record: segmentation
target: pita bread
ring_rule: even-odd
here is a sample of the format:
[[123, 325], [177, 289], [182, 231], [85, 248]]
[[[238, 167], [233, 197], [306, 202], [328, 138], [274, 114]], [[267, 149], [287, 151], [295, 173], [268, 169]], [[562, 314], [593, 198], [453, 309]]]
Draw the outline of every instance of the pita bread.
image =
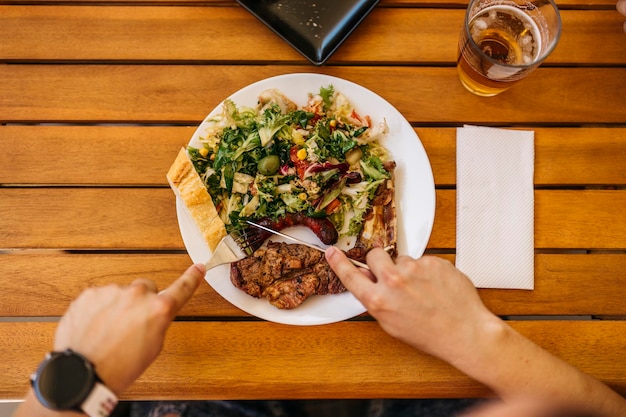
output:
[[211, 197], [204, 184], [194, 167], [189, 157], [185, 148], [181, 149], [174, 162], [171, 166], [167, 174], [167, 178], [171, 188], [177, 196], [181, 199], [211, 250], [213, 252], [221, 240], [227, 234], [225, 226], [216, 209]]

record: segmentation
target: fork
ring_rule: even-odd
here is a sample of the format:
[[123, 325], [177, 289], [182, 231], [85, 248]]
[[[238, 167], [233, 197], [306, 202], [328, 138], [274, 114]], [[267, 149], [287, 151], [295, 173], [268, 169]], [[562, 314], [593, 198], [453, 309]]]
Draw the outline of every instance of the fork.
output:
[[[325, 249], [293, 237], [263, 226], [253, 222], [247, 222], [254, 227], [232, 232], [226, 236], [221, 240], [213, 253], [212, 257], [204, 264], [207, 271], [217, 266], [238, 261], [250, 256], [263, 244], [265, 237], [259, 233], [261, 229], [288, 239], [325, 253]], [[354, 265], [370, 270], [367, 265], [354, 259], [348, 258]], [[385, 252], [389, 249], [385, 247]]]
[[[316, 245], [306, 242], [294, 237], [272, 229], [251, 221], [246, 221], [247, 223], [255, 228], [261, 229], [278, 236], [280, 236], [289, 240], [308, 247], [324, 253], [327, 250]], [[357, 266], [368, 270], [370, 269], [368, 265], [364, 263], [354, 259], [348, 257], [348, 260]], [[252, 237], [255, 235], [251, 233]], [[385, 247], [385, 252], [387, 249]]]
[[238, 261], [253, 254], [255, 250], [259, 248], [263, 242], [256, 238], [254, 234], [247, 233], [245, 229], [237, 232], [232, 232], [223, 238], [213, 252], [212, 257], [205, 264], [206, 270], [209, 270], [217, 266]]

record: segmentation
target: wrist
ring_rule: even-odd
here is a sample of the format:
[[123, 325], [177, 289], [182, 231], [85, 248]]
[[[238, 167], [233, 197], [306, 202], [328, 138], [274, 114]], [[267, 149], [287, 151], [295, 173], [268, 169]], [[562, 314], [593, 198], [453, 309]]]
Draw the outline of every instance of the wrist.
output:
[[69, 349], [62, 351], [52, 352], [48, 354], [35, 373], [31, 377], [31, 382], [34, 394], [40, 404], [48, 409], [61, 412], [72, 411], [79, 413], [84, 413], [91, 417], [104, 417], [110, 415], [118, 402], [117, 397], [101, 380], [95, 370], [93, 364], [82, 355]]
[[12, 417], [31, 417], [35, 416], [40, 417], [85, 417], [85, 414], [81, 412], [71, 411], [59, 411], [48, 409], [41, 404], [37, 398], [32, 388], [30, 388], [23, 401], [18, 407]]
[[[485, 383], [485, 379], [486, 374], [495, 370], [496, 366], [495, 361], [501, 357], [498, 352], [508, 341], [510, 334], [513, 330], [504, 322], [498, 317], [486, 310], [486, 314], [480, 319], [474, 321], [471, 327], [468, 328], [463, 342], [457, 344], [456, 349], [452, 355], [446, 361], [473, 378]], [[484, 365], [489, 363], [489, 367]]]

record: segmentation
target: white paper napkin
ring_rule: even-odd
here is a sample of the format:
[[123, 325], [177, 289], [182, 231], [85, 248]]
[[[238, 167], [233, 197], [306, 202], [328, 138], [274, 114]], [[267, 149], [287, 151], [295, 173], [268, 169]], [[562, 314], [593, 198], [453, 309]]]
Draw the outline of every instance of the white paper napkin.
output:
[[476, 287], [491, 288], [534, 289], [534, 197], [533, 186], [534, 164], [534, 132], [469, 126], [457, 129], [457, 191], [456, 266], [470, 278]]

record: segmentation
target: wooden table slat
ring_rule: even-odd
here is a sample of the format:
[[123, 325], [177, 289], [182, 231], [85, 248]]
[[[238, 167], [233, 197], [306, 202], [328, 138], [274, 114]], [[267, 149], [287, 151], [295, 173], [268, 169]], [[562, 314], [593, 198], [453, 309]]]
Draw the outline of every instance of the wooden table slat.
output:
[[[176, 5], [187, 5], [217, 7], [240, 7], [234, 0], [1, 0], [0, 5], [31, 5], [80, 4], [103, 5], [118, 4], [139, 6], [152, 5], [163, 5], [167, 6]], [[392, 7], [438, 7], [465, 8], [469, 2], [462, 0], [453, 1], [451, 0], [381, 0], [378, 5], [377, 8]], [[556, 3], [561, 8], [605, 9], [615, 6], [614, 0], [557, 0]]]
[[[163, 290], [192, 262], [186, 254], [55, 254], [27, 253], [16, 255], [0, 254], [0, 270], [5, 272], [0, 278], [0, 286], [3, 290], [4, 300], [0, 307], [0, 316], [12, 317], [29, 316], [61, 316], [74, 298], [87, 287], [111, 284], [127, 285], [138, 277], [149, 277]], [[539, 254], [535, 256], [535, 289], [531, 291], [523, 290], [480, 289], [479, 292], [486, 306], [497, 315], [565, 315], [594, 316], [603, 315], [626, 316], [626, 286], [625, 253], [609, 254]], [[179, 314], [186, 317], [248, 317], [248, 315], [225, 300], [207, 284], [203, 284], [196, 294]], [[454, 262], [454, 255], [438, 255]]]
[[[5, 248], [96, 249], [139, 250], [177, 250], [184, 249], [177, 222], [174, 195], [170, 189], [96, 188], [36, 188], [30, 189], [0, 188], [0, 213], [12, 213], [0, 217], [0, 238]], [[535, 247], [541, 249], [626, 249], [626, 218], [620, 214], [626, 205], [626, 190], [536, 190], [535, 195]], [[429, 243], [429, 248], [455, 248], [455, 190], [437, 190], [436, 220]], [[572, 211], [574, 205], [578, 210]]]
[[[42, 5], [60, 4], [64, 5], [71, 4], [81, 4], [105, 5], [120, 3], [120, 4], [141, 6], [148, 5], [187, 5], [217, 7], [240, 7], [232, 0], [1, 0], [0, 5], [31, 5], [35, 4]], [[379, 8], [388, 7], [425, 7], [442, 6], [456, 8], [465, 8], [469, 2], [462, 0], [455, 1], [447, 0], [381, 0], [378, 6]], [[616, 3], [612, 0], [558, 0], [556, 2], [559, 8], [565, 8], [604, 9], [614, 7]]]
[[[139, 126], [0, 126], [0, 140], [5, 150], [0, 156], [0, 184], [112, 185], [167, 185], [165, 174], [181, 146], [185, 146], [195, 130], [195, 126], [157, 126], [148, 128]], [[609, 185], [626, 185], [626, 166], [623, 162], [626, 155], [626, 143], [621, 139], [626, 136], [626, 128], [528, 128], [535, 132], [535, 175], [534, 182], [537, 186]], [[454, 185], [456, 181], [456, 130], [452, 128], [417, 128], [416, 132], [424, 146], [431, 163], [436, 185]], [[67, 167], [81, 167], [75, 171]]]
[[[85, 7], [0, 6], [3, 23], [0, 27], [0, 38], [8, 39], [0, 45], [0, 60], [87, 60], [206, 61], [245, 60], [254, 55], [256, 50], [263, 49], [267, 60], [274, 62], [308, 62], [302, 56], [245, 10], [238, 7], [131, 7], [127, 6]], [[458, 37], [465, 13], [463, 9], [376, 8], [329, 60], [329, 64], [350, 62], [407, 63], [456, 62]], [[562, 10], [564, 37], [546, 63], [550, 65], [576, 63], [611, 65], [626, 65], [626, 43], [620, 30], [624, 19], [614, 10], [588, 12], [584, 10]], [[247, 27], [242, 34], [239, 27]]]
[[[296, 72], [324, 73], [348, 79], [370, 89], [389, 101], [411, 122], [426, 124], [498, 124], [505, 120], [507, 124], [541, 124], [577, 125], [589, 123], [626, 123], [626, 114], [620, 106], [626, 86], [625, 69], [607, 67], [585, 68], [540, 68], [518, 85], [496, 97], [485, 99], [468, 93], [459, 82], [455, 68], [441, 67], [390, 67], [385, 69], [385, 79], [382, 83], [378, 67], [364, 67], [242, 66], [235, 73], [229, 66], [173, 65], [165, 72], [157, 65], [0, 65], [0, 79], [4, 79], [4, 89], [0, 99], [0, 122], [27, 121], [51, 122], [56, 121], [108, 122], [198, 123], [225, 98], [246, 85], [267, 77]], [[520, 102], [533, 111], [519, 111]], [[298, 101], [306, 98], [291, 98]]]
[[[376, 323], [360, 322], [346, 322], [323, 326], [297, 327], [264, 322], [235, 323], [215, 322], [208, 323], [178, 322], [171, 326], [162, 354], [141, 378], [124, 394], [121, 398], [168, 399], [253, 399], [314, 398], [457, 397], [490, 395], [489, 390], [445, 363], [417, 351], [385, 334]], [[622, 359], [626, 352], [621, 340], [626, 328], [626, 322], [603, 322], [544, 321], [540, 322], [511, 322], [513, 327], [549, 351], [556, 354], [573, 365], [603, 381], [622, 394], [626, 394], [626, 364]], [[0, 398], [20, 398], [27, 388], [29, 375], [41, 359], [42, 353], [50, 349], [55, 323], [0, 323], [0, 338], [6, 342], [0, 372], [4, 381], [0, 386]], [[346, 334], [359, 334], [359, 338], [346, 339]], [[307, 365], [295, 366], [304, 360]]]

